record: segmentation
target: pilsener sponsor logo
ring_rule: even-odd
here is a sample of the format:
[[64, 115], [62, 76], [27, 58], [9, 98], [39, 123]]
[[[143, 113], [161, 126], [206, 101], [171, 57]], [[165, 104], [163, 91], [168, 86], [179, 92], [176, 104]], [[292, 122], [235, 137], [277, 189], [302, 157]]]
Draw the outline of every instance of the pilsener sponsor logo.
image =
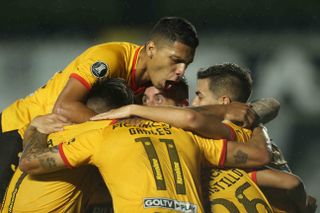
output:
[[197, 211], [197, 206], [194, 204], [187, 202], [180, 201], [172, 199], [162, 198], [144, 198], [144, 208], [162, 208], [171, 209], [177, 211], [179, 211], [185, 213], [196, 213]]

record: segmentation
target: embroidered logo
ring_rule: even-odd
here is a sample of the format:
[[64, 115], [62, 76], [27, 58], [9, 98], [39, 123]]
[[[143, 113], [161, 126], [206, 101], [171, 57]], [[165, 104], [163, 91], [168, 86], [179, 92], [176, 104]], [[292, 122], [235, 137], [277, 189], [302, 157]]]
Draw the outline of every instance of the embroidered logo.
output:
[[103, 62], [99, 61], [97, 62], [95, 62], [91, 67], [91, 71], [94, 76], [98, 78], [101, 78], [107, 75], [109, 71], [109, 69], [108, 65]]

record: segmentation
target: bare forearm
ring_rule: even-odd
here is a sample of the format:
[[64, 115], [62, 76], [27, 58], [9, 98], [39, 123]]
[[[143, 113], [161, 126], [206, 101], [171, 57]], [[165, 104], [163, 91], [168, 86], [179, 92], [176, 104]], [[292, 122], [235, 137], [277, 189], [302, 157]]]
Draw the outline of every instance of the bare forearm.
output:
[[299, 212], [304, 213], [306, 212], [306, 205], [307, 195], [304, 186], [302, 182], [295, 187], [287, 190], [286, 193], [290, 200], [298, 207], [299, 211]]
[[54, 107], [53, 112], [66, 117], [70, 121], [74, 123], [81, 123], [89, 120], [92, 116], [96, 115], [96, 113], [90, 109], [85, 105], [81, 102], [69, 102], [65, 103], [62, 103], [58, 104]]
[[271, 159], [270, 151], [268, 147], [267, 142], [269, 138], [265, 131], [260, 127], [254, 128], [254, 130], [249, 142], [246, 144], [235, 142], [228, 142], [227, 147], [226, 166], [236, 167], [243, 168], [247, 168], [263, 166], [269, 163]]
[[[257, 171], [256, 175], [257, 183], [260, 187], [268, 187], [279, 191], [283, 190], [282, 196], [285, 197], [284, 199], [289, 201], [292, 206], [296, 206], [299, 210], [299, 212], [305, 212], [307, 195], [304, 187], [302, 182], [299, 177], [293, 174], [281, 171], [274, 169], [265, 169]], [[282, 195], [278, 192], [278, 196]]]
[[20, 161], [20, 169], [24, 171], [25, 167], [21, 165], [25, 165], [25, 164], [30, 162], [33, 161], [38, 158], [38, 155], [48, 151], [47, 144], [46, 145], [47, 135], [45, 134], [41, 134], [43, 133], [38, 132], [36, 128], [32, 126], [29, 126], [26, 132], [24, 140], [24, 144], [26, 144], [21, 157]]
[[274, 119], [277, 115], [280, 109], [280, 104], [276, 99], [272, 98], [263, 98], [265, 99], [261, 99], [252, 103], [251, 104], [252, 108], [258, 115], [260, 119], [259, 120], [260, 123], [266, 123]]
[[224, 105], [205, 105], [207, 106], [192, 107], [191, 109], [195, 111], [204, 114], [202, 115], [206, 115], [215, 116], [217, 119], [224, 120], [227, 110], [226, 106]]
[[169, 123], [170, 124], [174, 126], [188, 130], [190, 129], [188, 121], [192, 120], [194, 115], [191, 110], [184, 109], [175, 107], [155, 106], [157, 107], [148, 106], [134, 105], [130, 105], [130, 115], [132, 116], [136, 116], [156, 121]]
[[225, 138], [229, 140], [229, 131], [227, 127], [223, 124], [222, 124], [220, 119], [218, 119], [214, 116], [210, 115], [206, 115], [188, 108], [168, 107], [151, 107], [136, 105], [132, 105], [131, 110], [131, 115], [137, 116], [157, 121], [162, 121], [170, 124], [173, 126], [181, 128], [186, 130], [191, 131], [204, 137], [215, 139]]
[[54, 155], [58, 156], [59, 155], [57, 147], [48, 148], [46, 143], [47, 139], [47, 135], [39, 132], [33, 127], [29, 127], [27, 135], [24, 140], [26, 145], [23, 151], [19, 164], [19, 168], [24, 172], [32, 174], [38, 174], [50, 172], [58, 170], [57, 164], [61, 161], [57, 160]]

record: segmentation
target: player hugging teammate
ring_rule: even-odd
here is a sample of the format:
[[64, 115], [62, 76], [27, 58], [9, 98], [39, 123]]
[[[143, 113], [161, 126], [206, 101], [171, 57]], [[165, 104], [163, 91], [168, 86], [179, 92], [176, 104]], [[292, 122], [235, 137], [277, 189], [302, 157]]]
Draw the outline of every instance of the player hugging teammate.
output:
[[[307, 196], [301, 181], [296, 175], [273, 168], [286, 161], [277, 159], [271, 154], [279, 151], [272, 148], [266, 129], [258, 123], [264, 123], [276, 116], [280, 105], [273, 99], [264, 99], [250, 105], [246, 104], [251, 93], [251, 76], [246, 70], [234, 64], [225, 64], [215, 65], [198, 73], [198, 84], [193, 108], [181, 108], [188, 104], [188, 88], [183, 77], [187, 67], [192, 61], [199, 42], [196, 30], [192, 24], [184, 19], [176, 17], [166, 17], [159, 20], [151, 32], [148, 41], [142, 46], [124, 42], [114, 42], [101, 44], [90, 48], [80, 55], [63, 70], [55, 74], [46, 84], [31, 95], [16, 101], [1, 113], [0, 154], [0, 196], [4, 197], [1, 212], [93, 212], [100, 208], [104, 211], [127, 212], [267, 212], [315, 212], [315, 200]], [[18, 163], [18, 154], [24, 147], [18, 167], [13, 172], [12, 167]], [[133, 105], [134, 95], [136, 100], [152, 106]], [[141, 117], [124, 120], [114, 120], [133, 116]], [[270, 188], [276, 190], [277, 194], [268, 192]]]

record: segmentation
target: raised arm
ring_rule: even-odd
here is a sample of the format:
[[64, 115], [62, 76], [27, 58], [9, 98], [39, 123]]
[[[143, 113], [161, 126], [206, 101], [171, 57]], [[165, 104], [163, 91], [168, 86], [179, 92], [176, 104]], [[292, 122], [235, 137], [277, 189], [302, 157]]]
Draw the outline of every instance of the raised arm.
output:
[[[230, 133], [230, 129], [220, 122], [223, 120], [212, 115], [207, 116], [202, 113], [193, 110], [188, 108], [175, 107], [171, 106], [153, 106], [130, 105], [117, 109], [106, 112], [92, 118], [93, 120], [104, 119], [111, 119], [126, 118], [132, 116], [136, 116], [152, 120], [161, 122], [165, 122], [177, 127], [190, 131], [192, 131], [204, 137], [214, 138], [225, 138], [229, 139]], [[217, 107], [222, 111], [226, 111], [222, 105]]]
[[74, 123], [80, 123], [86, 121], [90, 119], [90, 117], [94, 116], [96, 113], [88, 108], [85, 104], [85, 100], [86, 96], [88, 93], [88, 89], [78, 80], [70, 77], [65, 87], [60, 94], [54, 106], [53, 111], [53, 112], [58, 114], [64, 116]]
[[271, 144], [270, 139], [267, 133], [265, 128], [259, 126], [254, 129], [251, 137], [248, 143], [245, 144], [243, 143], [228, 141], [227, 146], [227, 151], [224, 166], [236, 167], [241, 168], [247, 168], [263, 166], [267, 164], [271, 161]]

